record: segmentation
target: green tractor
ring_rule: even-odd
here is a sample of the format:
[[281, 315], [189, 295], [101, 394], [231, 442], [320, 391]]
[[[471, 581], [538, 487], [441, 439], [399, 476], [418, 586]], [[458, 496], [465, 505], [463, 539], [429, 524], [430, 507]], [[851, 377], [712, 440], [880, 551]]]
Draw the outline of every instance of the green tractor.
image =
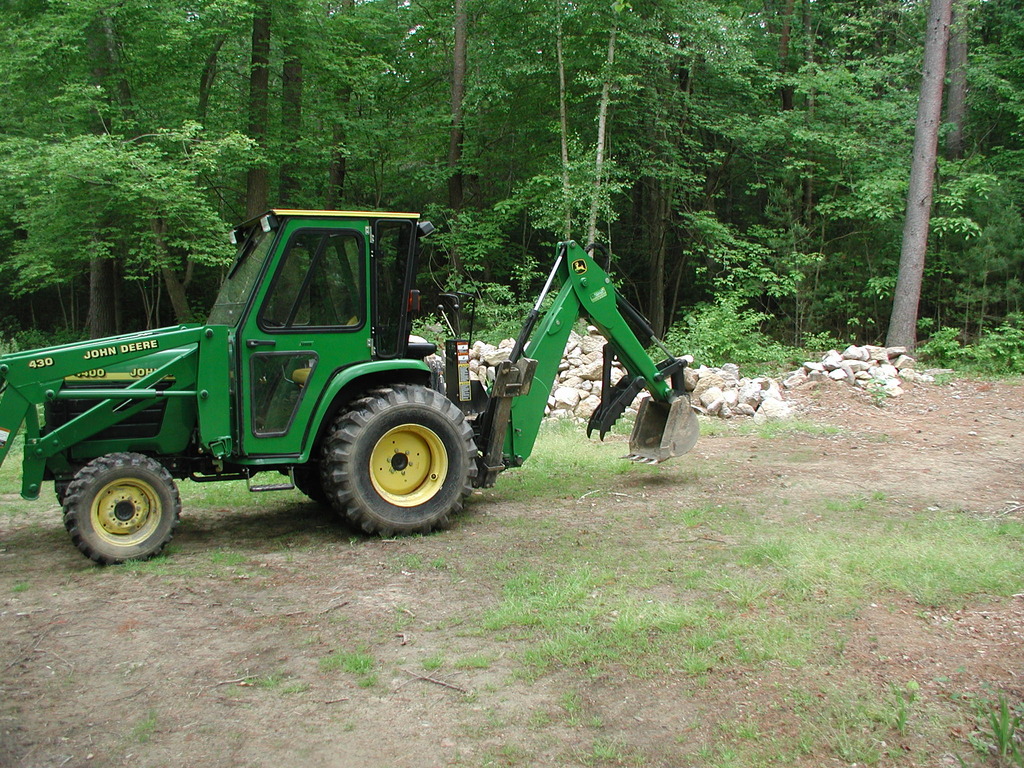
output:
[[[491, 487], [501, 470], [521, 465], [530, 456], [571, 328], [584, 315], [605, 335], [603, 398], [587, 429], [604, 435], [642, 389], [648, 390], [629, 443], [633, 460], [656, 462], [687, 452], [697, 440], [697, 424], [682, 383], [686, 360], [670, 355], [655, 364], [642, 344], [659, 344], [643, 317], [618, 296], [607, 273], [576, 242], [559, 243], [555, 266], [507, 361], [501, 363], [489, 388], [468, 377], [468, 339], [446, 341], [447, 370], [431, 364], [436, 346], [410, 336], [410, 321], [420, 299], [414, 285], [420, 242], [434, 227], [410, 213], [274, 210], [232, 230], [238, 253], [205, 325], [184, 325], [0, 356], [0, 464], [24, 426], [22, 497], [37, 499], [45, 481], [52, 481], [72, 541], [87, 558], [105, 564], [152, 557], [171, 540], [182, 509], [175, 481], [246, 480], [253, 491], [297, 488], [311, 498], [334, 508], [366, 532], [389, 536], [443, 529], [474, 487]], [[612, 385], [611, 366], [617, 358], [628, 373]], [[279, 482], [261, 484], [257, 474], [272, 472]], [[458, 297], [448, 296], [450, 309], [458, 313]]]

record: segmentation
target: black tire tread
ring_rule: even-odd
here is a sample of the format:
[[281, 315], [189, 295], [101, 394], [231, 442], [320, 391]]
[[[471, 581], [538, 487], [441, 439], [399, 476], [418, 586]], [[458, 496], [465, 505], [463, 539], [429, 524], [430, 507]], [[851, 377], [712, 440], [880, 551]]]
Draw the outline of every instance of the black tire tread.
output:
[[[324, 488], [334, 508], [364, 532], [384, 536], [424, 533], [449, 527], [452, 516], [462, 510], [465, 497], [472, 491], [472, 482], [477, 473], [475, 457], [477, 452], [472, 431], [463, 414], [447, 397], [429, 387], [399, 384], [370, 390], [364, 396], [352, 402], [347, 411], [338, 417], [324, 440], [320, 462]], [[378, 519], [357, 490], [351, 476], [353, 468], [349, 458], [363, 439], [368, 425], [381, 414], [392, 410], [411, 408], [420, 412], [426, 408], [452, 424], [468, 458], [459, 490], [446, 509], [417, 523], [402, 525], [389, 524]]]
[[[74, 545], [88, 558], [102, 565], [116, 564], [126, 559], [145, 560], [157, 556], [173, 538], [174, 530], [180, 521], [181, 500], [175, 482], [165, 467], [156, 460], [142, 454], [127, 452], [119, 452], [98, 457], [82, 468], [67, 486], [63, 501], [63, 521]], [[79, 517], [83, 514], [89, 515], [88, 505], [84, 510], [79, 506], [88, 496], [97, 483], [97, 478], [106, 472], [126, 467], [152, 471], [171, 494], [173, 519], [165, 535], [146, 552], [131, 558], [112, 557], [96, 549], [83, 537]]]

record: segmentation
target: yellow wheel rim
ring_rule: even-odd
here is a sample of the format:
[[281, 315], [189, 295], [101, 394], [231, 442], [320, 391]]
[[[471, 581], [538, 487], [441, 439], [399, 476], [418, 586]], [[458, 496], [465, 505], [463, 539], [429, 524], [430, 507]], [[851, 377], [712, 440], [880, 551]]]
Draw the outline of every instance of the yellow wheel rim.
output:
[[163, 511], [160, 500], [152, 486], [142, 481], [129, 478], [123, 478], [111, 482], [101, 488], [93, 500], [90, 512], [92, 527], [98, 536], [111, 545], [129, 547], [146, 540], [157, 529]]
[[392, 429], [382, 436], [373, 449], [370, 459], [370, 476], [374, 489], [387, 501], [399, 507], [413, 507], [423, 504], [435, 496], [442, 487], [448, 472], [448, 457], [442, 441], [432, 430], [417, 424], [406, 424]]

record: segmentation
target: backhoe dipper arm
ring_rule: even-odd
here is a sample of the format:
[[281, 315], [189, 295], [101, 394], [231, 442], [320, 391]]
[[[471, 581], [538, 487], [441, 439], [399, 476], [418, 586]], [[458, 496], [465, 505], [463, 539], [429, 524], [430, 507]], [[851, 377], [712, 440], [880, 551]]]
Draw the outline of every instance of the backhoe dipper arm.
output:
[[528, 392], [514, 399], [505, 443], [506, 461], [513, 465], [521, 465], [531, 454], [571, 331], [578, 317], [585, 317], [599, 330], [630, 375], [636, 378], [657, 402], [670, 404], [683, 393], [673, 388], [670, 378], [686, 364], [681, 359], [671, 358], [659, 367], [650, 357], [624, 317], [612, 280], [590, 255], [575, 242], [570, 241], [557, 246], [561, 257], [556, 268], [562, 285], [552, 304], [543, 315], [524, 350], [525, 356], [538, 361], [533, 382]]

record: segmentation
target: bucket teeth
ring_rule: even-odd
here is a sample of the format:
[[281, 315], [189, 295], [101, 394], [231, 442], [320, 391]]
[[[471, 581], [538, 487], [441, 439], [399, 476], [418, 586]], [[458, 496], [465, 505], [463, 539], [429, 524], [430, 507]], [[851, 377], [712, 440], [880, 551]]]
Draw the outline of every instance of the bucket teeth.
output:
[[655, 458], [643, 456], [638, 454], [627, 454], [621, 458], [623, 458], [636, 463], [649, 464], [656, 464], [660, 463], [660, 460]]

